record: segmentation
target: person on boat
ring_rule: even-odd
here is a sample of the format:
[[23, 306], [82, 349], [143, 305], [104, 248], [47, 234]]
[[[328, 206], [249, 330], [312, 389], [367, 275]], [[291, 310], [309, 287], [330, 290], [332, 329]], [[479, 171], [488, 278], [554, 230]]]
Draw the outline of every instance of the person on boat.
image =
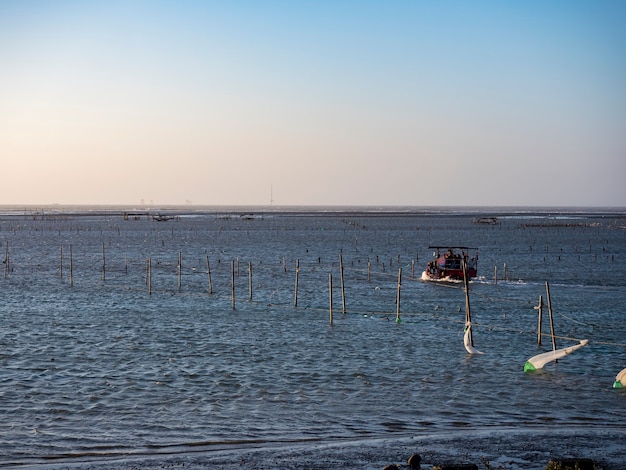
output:
[[437, 272], [436, 271], [435, 265], [433, 261], [428, 262], [427, 271], [429, 274], [433, 274]]

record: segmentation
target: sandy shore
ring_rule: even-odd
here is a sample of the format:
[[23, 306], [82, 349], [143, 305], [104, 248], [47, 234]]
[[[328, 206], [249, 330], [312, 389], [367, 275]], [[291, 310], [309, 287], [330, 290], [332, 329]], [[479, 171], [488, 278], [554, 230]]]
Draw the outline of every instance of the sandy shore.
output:
[[464, 430], [422, 436], [357, 440], [336, 440], [301, 443], [284, 443], [237, 445], [225, 445], [182, 447], [155, 452], [142, 452], [121, 456], [65, 458], [50, 462], [15, 466], [15, 468], [50, 469], [203, 469], [210, 468], [230, 470], [239, 469], [321, 469], [332, 468], [355, 469], [380, 469], [391, 463], [408, 469], [407, 460], [414, 452], [421, 455], [423, 469], [429, 469], [438, 463], [474, 463], [480, 469], [497, 470], [543, 470], [550, 459], [572, 457], [593, 459], [605, 470], [626, 469], [626, 427], [568, 429], [510, 429]]

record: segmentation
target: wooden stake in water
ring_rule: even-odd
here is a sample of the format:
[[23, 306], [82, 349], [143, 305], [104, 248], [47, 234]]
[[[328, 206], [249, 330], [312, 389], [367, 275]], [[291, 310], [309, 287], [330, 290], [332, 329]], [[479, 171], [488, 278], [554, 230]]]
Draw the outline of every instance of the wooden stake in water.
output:
[[346, 313], [345, 291], [344, 280], [344, 271], [343, 266], [342, 255], [340, 252], [340, 278], [341, 284], [342, 306], [342, 313]]
[[332, 273], [329, 273], [329, 309], [330, 325], [334, 324], [333, 323], [333, 305], [332, 284]]
[[371, 261], [368, 260], [368, 264], [367, 279], [369, 283], [371, 279]]
[[147, 258], [147, 266], [146, 268], [147, 272], [147, 276], [148, 292], [150, 296], [152, 293], [152, 275], [151, 262], [151, 258]]
[[[463, 262], [464, 286], [465, 293], [466, 309], [466, 318], [465, 316], [466, 326], [471, 323], [471, 312], [469, 294], [469, 287], [467, 269], [467, 264], [464, 259]], [[474, 347], [472, 330], [470, 329], [469, 333], [470, 345]]]
[[298, 297], [298, 293], [299, 273], [299, 259], [296, 259], [295, 279], [294, 300], [294, 307], [297, 307]]
[[60, 277], [62, 280], [63, 276], [63, 249], [61, 245], [60, 250]]
[[232, 310], [235, 310], [235, 262], [233, 259], [231, 262], [231, 302]]
[[210, 295], [214, 294], [213, 293], [213, 288], [211, 276], [211, 271], [210, 267], [209, 258], [207, 254], [206, 259], [207, 272], [208, 280], [208, 290]]
[[534, 307], [534, 308], [538, 310], [538, 326], [537, 330], [538, 334], [537, 339], [537, 345], [541, 347], [542, 335], [542, 318], [543, 300], [541, 294], [539, 297], [539, 302], [538, 306]]
[[549, 319], [551, 331], [553, 350], [557, 350], [556, 343], [555, 334], [553, 320], [553, 313], [551, 305], [551, 300], [548, 282], [546, 280], [546, 285], [547, 299], [548, 305]]
[[181, 280], [182, 272], [182, 253], [180, 252], [179, 251], [177, 268], [178, 284], [178, 290], [180, 293], [181, 289], [182, 279]]
[[8, 240], [5, 245], [5, 250], [4, 269], [4, 278], [6, 279], [8, 275], [9, 265], [9, 245]]
[[102, 281], [105, 281], [105, 245], [103, 241], [102, 246]]
[[400, 266], [398, 273], [397, 289], [396, 308], [396, 322], [399, 323], [400, 321], [400, 305], [401, 285], [402, 269]]
[[248, 272], [249, 276], [248, 277], [249, 297], [249, 301], [253, 300], [252, 299], [253, 294], [252, 293], [252, 264], [250, 261], [248, 264]]
[[69, 248], [69, 259], [70, 279], [70, 287], [74, 286], [73, 285], [73, 261], [72, 250], [72, 246], [70, 243]]
[[496, 286], [498, 281], [497, 276], [497, 266], [494, 266], [494, 283]]

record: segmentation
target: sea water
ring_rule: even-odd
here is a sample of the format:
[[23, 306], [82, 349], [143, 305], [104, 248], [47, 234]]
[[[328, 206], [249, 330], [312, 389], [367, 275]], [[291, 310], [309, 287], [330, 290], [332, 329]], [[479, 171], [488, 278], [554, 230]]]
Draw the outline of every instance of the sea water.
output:
[[[152, 219], [156, 211], [91, 210], [23, 211], [6, 209], [0, 217], [0, 365], [0, 465], [37, 464], [51, 459], [117, 456], [140, 451], [147, 454], [202, 447], [343, 439], [374, 439], [521, 426], [539, 431], [571, 429], [615, 429], [623, 435], [626, 418], [626, 394], [612, 387], [616, 374], [626, 366], [626, 216], [623, 210], [525, 209], [275, 209], [184, 209], [160, 211], [173, 217], [165, 222]], [[470, 246], [478, 250], [478, 277], [470, 283], [469, 296], [474, 346], [485, 354], [469, 355], [463, 345], [466, 299], [462, 282], [423, 282], [421, 274], [433, 254], [432, 245]], [[522, 372], [526, 359], [553, 348], [548, 310], [552, 310], [557, 349], [588, 339], [589, 345], [533, 374]], [[543, 300], [542, 345], [537, 344], [539, 297]]]

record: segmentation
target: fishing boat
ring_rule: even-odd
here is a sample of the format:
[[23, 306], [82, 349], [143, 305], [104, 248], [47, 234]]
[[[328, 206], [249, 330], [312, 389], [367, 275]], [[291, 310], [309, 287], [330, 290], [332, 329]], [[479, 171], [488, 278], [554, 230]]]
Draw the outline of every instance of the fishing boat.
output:
[[159, 222], [172, 220], [173, 218], [174, 220], [175, 216], [170, 216], [166, 215], [156, 214], [157, 215], [152, 215], [152, 219], [155, 221], [159, 221]]
[[[468, 280], [477, 276], [478, 249], [461, 246], [429, 246], [429, 248], [435, 250], [433, 254], [434, 260], [430, 261], [422, 275], [423, 280], [463, 280], [463, 260], [467, 265], [467, 270]], [[470, 258], [470, 250], [475, 250], [475, 256]]]

